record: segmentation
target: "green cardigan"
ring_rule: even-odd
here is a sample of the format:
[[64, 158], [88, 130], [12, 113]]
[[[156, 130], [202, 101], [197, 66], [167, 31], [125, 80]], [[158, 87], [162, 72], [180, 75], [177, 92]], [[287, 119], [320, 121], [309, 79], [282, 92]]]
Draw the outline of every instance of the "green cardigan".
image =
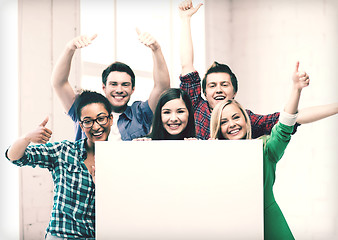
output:
[[264, 160], [263, 164], [264, 172], [264, 240], [276, 240], [280, 239], [283, 240], [294, 239], [291, 231], [281, 210], [275, 200], [273, 192], [273, 186], [275, 181], [276, 163], [281, 159], [288, 144], [291, 138], [291, 134], [293, 130], [293, 126], [288, 126], [278, 122], [272, 130], [271, 135], [262, 137], [263, 141], [263, 156]]

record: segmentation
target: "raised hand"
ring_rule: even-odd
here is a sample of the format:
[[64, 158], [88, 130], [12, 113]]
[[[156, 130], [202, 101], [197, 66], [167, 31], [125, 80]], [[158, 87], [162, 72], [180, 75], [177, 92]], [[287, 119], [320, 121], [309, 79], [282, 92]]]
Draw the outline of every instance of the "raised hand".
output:
[[76, 37], [70, 41], [68, 42], [67, 47], [73, 50], [74, 50], [86, 47], [91, 44], [93, 40], [97, 37], [97, 34], [95, 34], [90, 37], [84, 35]]
[[139, 41], [143, 44], [148, 47], [153, 51], [154, 51], [160, 48], [160, 46], [156, 40], [153, 36], [146, 32], [141, 32], [139, 28], [136, 28], [136, 33], [137, 31]]
[[40, 125], [33, 131], [27, 134], [26, 137], [29, 141], [35, 143], [44, 144], [48, 142], [51, 137], [52, 133], [52, 132], [50, 129], [46, 128], [46, 123], [47, 125], [49, 118], [48, 119], [48, 115]]
[[303, 89], [303, 88], [308, 86], [310, 81], [309, 77], [307, 73], [302, 71], [299, 71], [299, 61], [297, 61], [294, 72], [292, 76], [293, 83], [295, 88], [299, 90]]
[[302, 89], [307, 86], [309, 85], [309, 77], [306, 72], [303, 72], [299, 71], [299, 61], [297, 61], [294, 71], [292, 75], [293, 87], [291, 91], [291, 94], [283, 111], [290, 114], [294, 114], [298, 112], [298, 106]]
[[200, 3], [195, 7], [193, 6], [192, 1], [193, 0], [185, 0], [180, 3], [178, 9], [179, 7], [179, 13], [181, 18], [186, 17], [190, 17], [196, 13], [203, 4], [204, 3]]

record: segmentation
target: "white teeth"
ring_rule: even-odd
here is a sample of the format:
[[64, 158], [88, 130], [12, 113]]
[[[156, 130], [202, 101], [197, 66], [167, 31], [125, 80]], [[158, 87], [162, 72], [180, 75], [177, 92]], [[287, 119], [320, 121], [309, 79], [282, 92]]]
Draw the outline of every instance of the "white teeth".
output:
[[179, 126], [179, 124], [169, 124], [169, 126], [168, 124], [169, 128], [173, 129], [177, 129]]
[[228, 133], [230, 134], [235, 134], [239, 132], [239, 129], [235, 129], [237, 130], [233, 130]]
[[97, 132], [99, 133], [94, 133], [91, 135], [98, 136], [99, 136], [103, 134], [103, 132]]
[[226, 98], [223, 96], [219, 96], [215, 97], [215, 100], [224, 100]]

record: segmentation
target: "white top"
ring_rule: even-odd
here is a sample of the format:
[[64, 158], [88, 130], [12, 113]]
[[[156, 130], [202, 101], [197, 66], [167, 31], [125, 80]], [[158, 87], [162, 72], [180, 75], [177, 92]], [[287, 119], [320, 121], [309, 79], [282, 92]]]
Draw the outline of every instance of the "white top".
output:
[[295, 124], [297, 119], [298, 113], [294, 114], [290, 114], [283, 111], [280, 111], [280, 113], [279, 122], [280, 122], [285, 125], [290, 126], [296, 125]]
[[111, 131], [108, 138], [108, 141], [122, 141], [120, 132], [119, 131], [117, 124], [119, 117], [121, 114], [122, 113], [118, 113], [112, 112], [113, 118], [113, 124], [111, 128]]

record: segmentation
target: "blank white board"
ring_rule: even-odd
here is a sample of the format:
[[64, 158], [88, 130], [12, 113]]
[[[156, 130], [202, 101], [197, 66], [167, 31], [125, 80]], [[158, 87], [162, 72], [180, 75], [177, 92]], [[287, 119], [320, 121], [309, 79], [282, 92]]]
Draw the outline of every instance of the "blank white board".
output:
[[152, 240], [186, 240], [249, 239], [263, 239], [263, 157], [261, 140], [215, 141], [158, 141], [136, 142], [96, 142], [96, 235], [98, 240], [112, 239], [125, 240], [135, 240], [139, 239]]

